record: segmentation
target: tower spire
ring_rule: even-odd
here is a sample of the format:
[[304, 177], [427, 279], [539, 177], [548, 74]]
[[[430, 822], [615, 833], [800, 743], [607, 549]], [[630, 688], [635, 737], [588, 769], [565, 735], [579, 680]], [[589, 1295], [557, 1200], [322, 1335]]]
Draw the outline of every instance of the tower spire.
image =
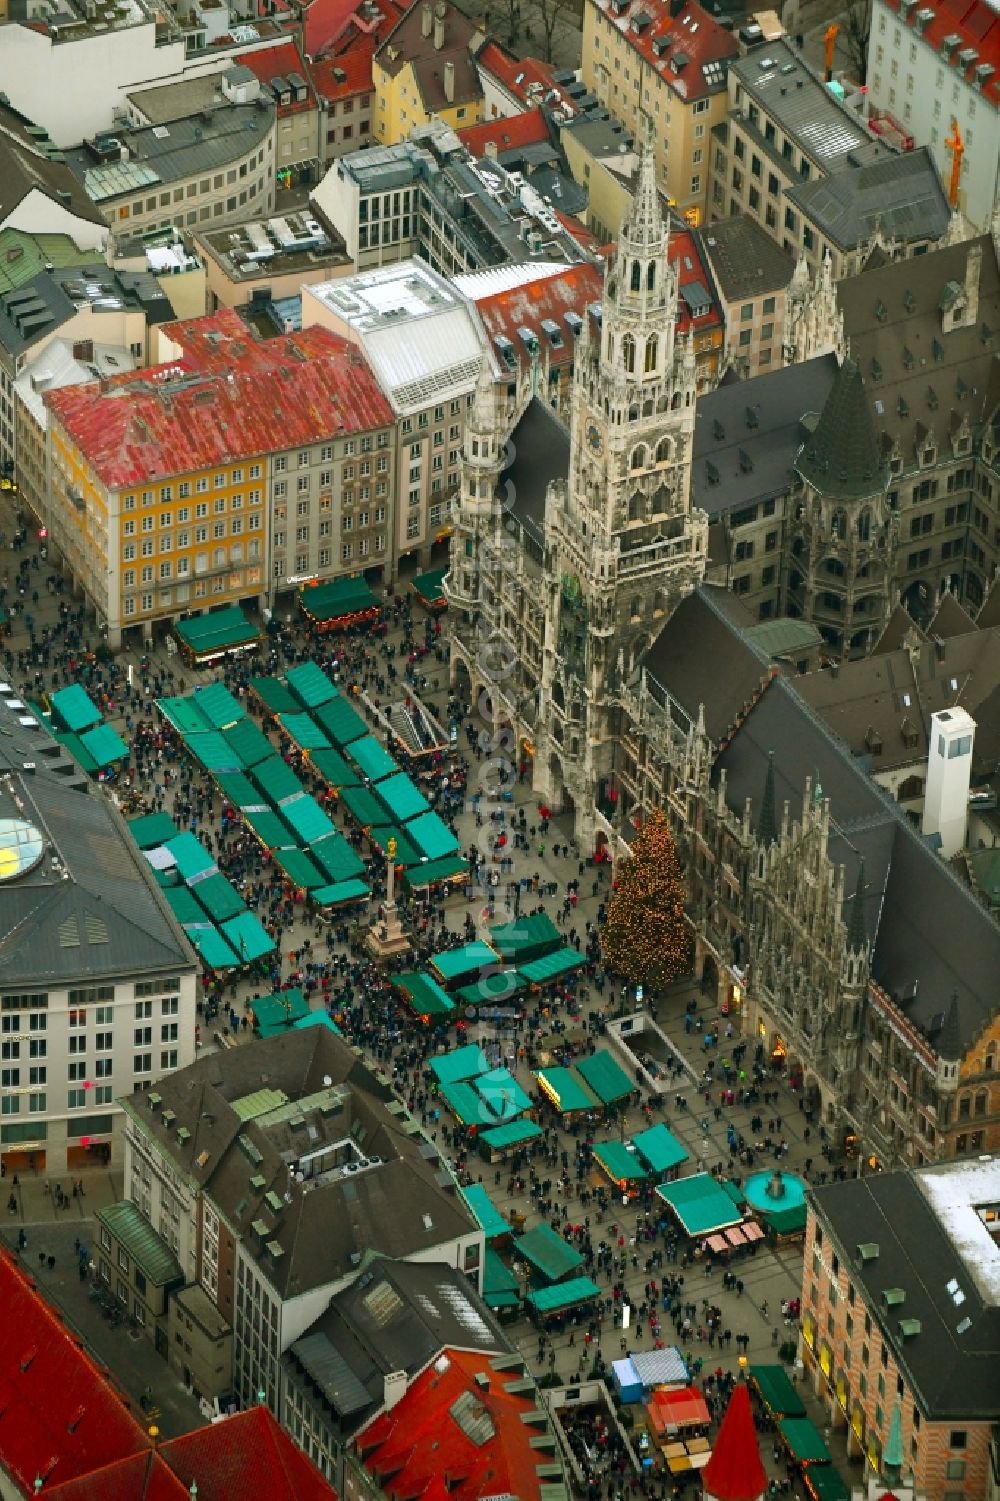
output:
[[650, 115], [645, 115], [637, 186], [631, 207], [621, 226], [620, 243], [625, 243], [634, 251], [665, 249], [667, 230], [661, 210], [656, 182], [656, 165], [654, 127]]
[[859, 863], [856, 886], [851, 905], [848, 922], [848, 947], [851, 952], [859, 953], [867, 946], [867, 930], [864, 911], [865, 893], [865, 863], [863, 857]]
[[756, 834], [759, 841], [768, 846], [776, 842], [777, 838], [775, 795], [774, 754], [772, 749], [768, 755], [768, 763], [762, 800], [759, 811]]

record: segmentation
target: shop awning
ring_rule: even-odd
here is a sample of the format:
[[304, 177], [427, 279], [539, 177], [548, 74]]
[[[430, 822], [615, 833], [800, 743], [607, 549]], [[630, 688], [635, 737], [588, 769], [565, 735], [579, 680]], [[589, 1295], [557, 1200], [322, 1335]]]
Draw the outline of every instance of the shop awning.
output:
[[103, 768], [128, 758], [129, 748], [122, 738], [109, 724], [101, 724], [79, 736], [80, 741], [97, 768]]
[[689, 1386], [672, 1390], [659, 1390], [652, 1393], [646, 1408], [654, 1431], [658, 1435], [697, 1425], [709, 1425], [710, 1414], [703, 1395], [696, 1387]]
[[224, 730], [245, 717], [245, 711], [238, 701], [223, 683], [218, 682], [195, 688], [194, 698], [199, 711], [213, 729]]
[[254, 676], [249, 679], [249, 687], [265, 708], [272, 714], [293, 713], [301, 706], [286, 686], [277, 678], [266, 676]]
[[497, 955], [484, 941], [478, 940], [459, 947], [442, 951], [432, 957], [429, 962], [432, 969], [440, 980], [446, 984], [483, 970], [495, 969], [498, 965]]
[[249, 963], [273, 951], [276, 945], [253, 912], [247, 911], [220, 925], [220, 931], [238, 955], [242, 963]]
[[535, 1071], [535, 1076], [547, 1097], [560, 1113], [564, 1114], [582, 1110], [596, 1110], [599, 1106], [598, 1100], [573, 1069], [561, 1067], [551, 1067]]
[[372, 782], [391, 776], [400, 771], [399, 765], [377, 738], [369, 733], [351, 744], [347, 753], [349, 757]]
[[350, 786], [358, 786], [361, 782], [361, 774], [357, 769], [351, 766], [338, 750], [329, 747], [317, 749], [310, 752], [310, 764], [326, 783], [328, 787], [339, 789]]
[[243, 810], [243, 816], [245, 821], [265, 848], [269, 851], [284, 848], [291, 848], [295, 846], [295, 839], [290, 831], [277, 814], [266, 811]]
[[282, 803], [281, 808], [281, 816], [292, 830], [300, 844], [309, 845], [319, 841], [336, 831], [331, 819], [310, 794], [303, 792]]
[[776, 1200], [774, 1207], [760, 1205], [754, 1210], [766, 1221], [776, 1235], [790, 1235], [804, 1231], [807, 1217], [807, 1209], [805, 1203], [783, 1206]]
[[329, 879], [305, 851], [299, 849], [275, 850], [274, 859], [289, 880], [296, 886], [309, 890], [327, 885]]
[[423, 861], [418, 865], [408, 868], [404, 873], [403, 880], [412, 889], [423, 889], [439, 881], [450, 880], [468, 871], [468, 860], [464, 857], [456, 854], [432, 861]]
[[393, 985], [404, 992], [411, 1007], [418, 1015], [435, 1016], [448, 1016], [454, 1009], [454, 1003], [445, 990], [431, 977], [421, 972], [411, 972], [393, 977]]
[[637, 1153], [630, 1151], [624, 1143], [611, 1141], [594, 1144], [593, 1155], [614, 1182], [641, 1182], [647, 1177], [647, 1172]]
[[183, 880], [190, 881], [193, 877], [216, 868], [214, 861], [191, 831], [186, 831], [165, 842], [164, 846], [172, 857]]
[[267, 809], [268, 800], [261, 791], [257, 789], [244, 772], [222, 772], [215, 775], [216, 785], [224, 798], [236, 809]]
[[604, 1049], [592, 1055], [578, 1059], [575, 1064], [576, 1071], [592, 1091], [605, 1106], [631, 1095], [636, 1087], [612, 1055]]
[[363, 829], [380, 825], [384, 820], [384, 810], [371, 792], [365, 786], [342, 787], [340, 794], [340, 800], [356, 823]]
[[207, 923], [199, 925], [185, 925], [184, 930], [189, 940], [207, 966], [214, 970], [237, 967], [241, 962], [229, 944], [214, 925]]
[[821, 1435], [808, 1417], [788, 1418], [781, 1419], [778, 1428], [793, 1458], [802, 1464], [831, 1464], [831, 1455]]
[[498, 1238], [510, 1233], [510, 1226], [493, 1203], [486, 1189], [480, 1184], [474, 1184], [460, 1190], [462, 1196], [488, 1240]]
[[274, 747], [252, 719], [245, 718], [221, 731], [225, 742], [238, 757], [243, 768], [250, 768], [269, 759], [274, 756]]
[[309, 1014], [311, 1009], [301, 988], [296, 987], [251, 1001], [250, 1006], [254, 1016], [257, 1029], [262, 1036], [286, 1029]]
[[447, 603], [443, 587], [443, 580], [449, 569], [449, 564], [442, 567], [429, 571], [414, 578], [411, 583], [411, 587], [423, 603], [429, 607], [442, 607]]
[[407, 833], [429, 859], [438, 859], [456, 852], [460, 847], [460, 842], [436, 812], [429, 811], [407, 822]]
[[333, 882], [340, 882], [363, 875], [365, 869], [363, 861], [344, 837], [338, 831], [311, 844], [308, 849], [309, 854]]
[[707, 1235], [739, 1223], [742, 1216], [726, 1192], [711, 1174], [702, 1172], [656, 1187], [656, 1194], [670, 1205], [688, 1236]]
[[520, 972], [523, 978], [533, 985], [543, 985], [579, 968], [586, 962], [576, 949], [569, 947], [563, 947], [532, 961], [520, 964]]
[[190, 888], [186, 886], [179, 885], [164, 888], [164, 896], [178, 922], [182, 927], [203, 924], [208, 916]]
[[474, 984], [460, 987], [456, 993], [466, 1005], [479, 1007], [502, 1006], [523, 995], [528, 987], [518, 972], [513, 970], [508, 970], [489, 976]]
[[300, 591], [299, 598], [302, 609], [312, 619], [323, 624], [329, 624], [380, 608], [378, 600], [363, 577], [341, 577], [316, 585], [308, 586]]
[[169, 815], [163, 812], [159, 812], [128, 819], [129, 832], [140, 850], [150, 849], [166, 843], [177, 834], [176, 827]]
[[253, 626], [239, 606], [231, 605], [219, 610], [174, 623], [174, 629], [183, 646], [198, 660], [228, 651], [238, 647], [248, 645], [260, 639], [260, 631]]
[[273, 755], [253, 766], [252, 780], [273, 806], [277, 807], [285, 800], [296, 796], [305, 792], [305, 788], [297, 775], [280, 756]]
[[279, 716], [279, 723], [282, 729], [301, 750], [310, 751], [329, 747], [330, 741], [326, 732], [308, 713], [298, 712], [293, 714], [283, 714]]
[[542, 1134], [542, 1128], [534, 1121], [527, 1119], [521, 1119], [481, 1132], [481, 1138], [492, 1150], [502, 1150], [533, 1139]]
[[209, 730], [204, 732], [186, 733], [183, 738], [186, 750], [210, 773], [241, 771], [245, 769], [242, 761], [238, 754], [227, 742], [222, 732]]
[[218, 924], [246, 910], [246, 903], [226, 877], [218, 871], [192, 883], [191, 889], [211, 919]]
[[473, 1084], [465, 1081], [441, 1085], [439, 1091], [440, 1096], [461, 1124], [474, 1127], [490, 1127], [496, 1124], [497, 1118], [477, 1092]]
[[431, 1058], [429, 1066], [440, 1083], [450, 1083], [472, 1079], [489, 1071], [489, 1062], [479, 1044], [471, 1044]]
[[484, 1259], [483, 1272], [483, 1299], [489, 1309], [517, 1308], [520, 1303], [520, 1284], [518, 1280], [492, 1248], [487, 1246]]
[[516, 1244], [517, 1255], [524, 1258], [543, 1277], [550, 1282], [556, 1282], [583, 1263], [584, 1257], [547, 1224], [543, 1222], [517, 1239]]
[[653, 1173], [662, 1173], [686, 1161], [689, 1155], [687, 1151], [664, 1124], [660, 1123], [635, 1135], [632, 1140], [642, 1159]]
[[750, 1366], [749, 1373], [759, 1393], [772, 1415], [780, 1417], [805, 1417], [805, 1409], [798, 1392], [789, 1377], [784, 1367], [776, 1364], [755, 1365]]
[[536, 1312], [543, 1314], [553, 1313], [565, 1308], [573, 1306], [601, 1295], [601, 1290], [595, 1282], [588, 1277], [582, 1276], [564, 1282], [535, 1290], [527, 1294], [526, 1301]]
[[520, 964], [539, 959], [550, 952], [563, 946], [559, 930], [547, 913], [538, 913], [490, 928], [490, 942], [506, 963]]
[[204, 732], [210, 728], [209, 722], [201, 713], [196, 701], [193, 697], [183, 697], [179, 696], [156, 699], [156, 707], [161, 714], [176, 731], [183, 736]]
[[343, 696], [329, 702], [314, 711], [314, 718], [336, 747], [342, 749], [368, 734], [368, 727], [365, 721]]
[[370, 887], [363, 881], [356, 877], [311, 890], [309, 894], [312, 901], [320, 906], [337, 906], [367, 898], [370, 894]]
[[102, 718], [101, 712], [95, 705], [86, 691], [80, 684], [73, 684], [50, 695], [49, 701], [53, 717], [59, 729], [72, 733], [79, 733], [101, 722]]
[[324, 670], [313, 661], [306, 661], [287, 670], [285, 680], [289, 691], [296, 701], [305, 709], [312, 710], [338, 697], [340, 691]]
[[806, 1487], [816, 1501], [850, 1501], [851, 1491], [843, 1480], [833, 1464], [816, 1464], [806, 1468], [804, 1475]]
[[[429, 805], [426, 799], [406, 773], [399, 772], [386, 776], [373, 790], [394, 821], [401, 822], [414, 818], [429, 810]], [[366, 741], [358, 741], [351, 749], [352, 759], [359, 760], [355, 753]]]

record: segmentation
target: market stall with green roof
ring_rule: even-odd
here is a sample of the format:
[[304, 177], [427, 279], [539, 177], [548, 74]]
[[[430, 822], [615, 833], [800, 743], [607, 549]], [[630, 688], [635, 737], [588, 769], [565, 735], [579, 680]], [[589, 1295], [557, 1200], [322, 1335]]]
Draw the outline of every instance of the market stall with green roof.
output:
[[619, 1193], [633, 1197], [648, 1176], [648, 1172], [637, 1153], [624, 1142], [607, 1141], [594, 1144], [592, 1149], [594, 1159]]
[[535, 1275], [544, 1283], [553, 1283], [561, 1281], [582, 1264], [584, 1259], [581, 1253], [546, 1223], [542, 1222], [516, 1239], [515, 1244], [515, 1254], [525, 1260], [532, 1268]]
[[542, 1134], [542, 1129], [535, 1121], [523, 1116], [505, 1124], [480, 1131], [476, 1140], [481, 1155], [490, 1163], [498, 1161], [508, 1153], [535, 1139]]
[[194, 691], [194, 701], [200, 714], [211, 728], [218, 730], [228, 729], [246, 717], [245, 710], [227, 687], [221, 681], [197, 686]]
[[496, 970], [499, 966], [497, 955], [489, 945], [480, 939], [461, 946], [444, 950], [431, 957], [429, 967], [437, 979], [445, 986], [456, 986], [470, 975], [486, 973]]
[[489, 1071], [489, 1062], [479, 1044], [469, 1044], [435, 1056], [430, 1061], [430, 1067], [439, 1084], [443, 1084], [469, 1080]]
[[399, 765], [382, 744], [374, 735], [368, 734], [351, 743], [347, 750], [347, 756], [372, 783], [401, 772]]
[[462, 884], [466, 880], [469, 869], [469, 862], [465, 857], [458, 854], [453, 854], [437, 860], [422, 859], [420, 863], [405, 869], [403, 876], [403, 882], [410, 891], [428, 891], [431, 887], [448, 885], [453, 886]]
[[260, 1038], [267, 1038], [290, 1029], [297, 1022], [310, 1014], [311, 1008], [301, 988], [297, 987], [252, 1000], [249, 1005], [254, 1031]]
[[499, 1239], [510, 1234], [511, 1228], [507, 1221], [493, 1203], [485, 1187], [480, 1184], [473, 1184], [460, 1189], [461, 1194], [484, 1234], [487, 1241]]
[[229, 653], [250, 649], [262, 639], [261, 630], [252, 624], [238, 605], [229, 605], [217, 610], [174, 622], [174, 631], [180, 643], [183, 656], [190, 665], [202, 666]]
[[754, 1364], [749, 1369], [750, 1379], [773, 1418], [805, 1417], [805, 1408], [800, 1396], [783, 1366], [776, 1364]]
[[506, 1007], [522, 998], [529, 987], [517, 970], [507, 970], [497, 972], [473, 984], [459, 987], [456, 993], [458, 997], [466, 1006], [487, 1009], [491, 1007]]
[[330, 742], [341, 751], [369, 733], [367, 723], [344, 697], [337, 697], [311, 712], [315, 722], [328, 737]]
[[525, 1302], [534, 1315], [543, 1320], [601, 1296], [601, 1289], [590, 1277], [580, 1276], [561, 1283], [534, 1289], [526, 1295]]
[[690, 1237], [709, 1235], [741, 1223], [743, 1216], [725, 1189], [710, 1173], [702, 1172], [655, 1187], [655, 1192], [670, 1208], [684, 1231]]
[[393, 988], [401, 992], [410, 1009], [425, 1022], [446, 1020], [451, 1017], [455, 1009], [454, 1001], [434, 978], [421, 972], [415, 971], [393, 976], [391, 981]]
[[289, 668], [284, 676], [288, 691], [303, 709], [312, 711], [340, 696], [340, 690], [325, 671], [314, 661], [309, 660]]
[[78, 734], [100, 723], [103, 716], [81, 684], [73, 684], [49, 695], [48, 700], [54, 722], [53, 727], [56, 734], [63, 733]]
[[411, 582], [411, 588], [419, 601], [428, 609], [436, 614], [447, 607], [447, 597], [444, 590], [443, 581], [449, 570], [450, 565], [446, 564], [417, 576]]
[[494, 926], [490, 928], [490, 942], [504, 962], [517, 965], [534, 961], [562, 947], [562, 938], [556, 925], [545, 912], [527, 915], [508, 923]]
[[286, 685], [280, 679], [270, 676], [252, 676], [249, 681], [249, 688], [266, 712], [273, 715], [296, 712], [302, 706]]
[[565, 1117], [597, 1110], [601, 1107], [597, 1098], [574, 1069], [562, 1066], [551, 1066], [534, 1071], [534, 1076], [545, 1096], [558, 1112]]
[[614, 1057], [607, 1050], [599, 1050], [593, 1054], [579, 1058], [575, 1064], [576, 1070], [590, 1090], [595, 1094], [602, 1105], [608, 1106], [628, 1097], [635, 1092], [636, 1087]]
[[577, 970], [585, 964], [585, 958], [574, 948], [567, 946], [546, 954], [539, 958], [519, 965], [519, 973], [532, 987], [540, 988]]
[[348, 577], [344, 576], [317, 584], [305, 586], [299, 593], [300, 608], [312, 624], [322, 631], [345, 629], [355, 625], [377, 619], [381, 612], [380, 603], [363, 577]]
[[689, 1153], [664, 1123], [659, 1123], [633, 1136], [632, 1143], [651, 1175], [660, 1178], [689, 1159]]
[[483, 1300], [492, 1311], [501, 1313], [519, 1310], [521, 1299], [521, 1285], [514, 1273], [510, 1270], [491, 1246], [487, 1244], [485, 1252], [483, 1270]]

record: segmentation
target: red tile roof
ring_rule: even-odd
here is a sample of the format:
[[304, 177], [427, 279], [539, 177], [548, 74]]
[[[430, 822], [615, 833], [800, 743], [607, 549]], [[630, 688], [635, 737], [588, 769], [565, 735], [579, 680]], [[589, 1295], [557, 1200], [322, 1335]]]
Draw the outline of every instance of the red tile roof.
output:
[[701, 1482], [704, 1495], [716, 1501], [757, 1501], [767, 1490], [768, 1482], [761, 1459], [750, 1403], [749, 1392], [745, 1383], [741, 1382], [735, 1386], [717, 1435], [711, 1457], [701, 1473]]
[[278, 108], [278, 117], [286, 117], [316, 108], [317, 104], [315, 93], [309, 85], [308, 72], [296, 41], [290, 41], [273, 48], [237, 55], [233, 61], [249, 68], [263, 85], [270, 85], [274, 78], [280, 76], [287, 79], [288, 73], [297, 73], [307, 82], [307, 98], [303, 101], [293, 102]]
[[304, 49], [310, 60], [319, 59], [331, 51], [342, 54], [365, 37], [372, 37], [377, 45], [394, 29], [409, 8], [408, 4], [390, 0], [312, 0], [305, 13], [304, 34]]
[[147, 1445], [144, 1452], [120, 1460], [60, 1485], [43, 1487], [46, 1501], [146, 1501], [191, 1501], [189, 1490], [173, 1472], [160, 1454]]
[[[332, 104], [350, 97], [370, 95], [373, 89], [372, 74], [372, 62], [378, 42], [372, 37], [359, 36], [353, 41], [350, 50], [339, 54], [332, 54], [311, 64], [310, 74], [314, 88], [323, 99]], [[359, 145], [364, 143], [361, 137]]]
[[[510, 1495], [521, 1501], [538, 1501], [542, 1484], [537, 1467], [548, 1462], [546, 1451], [530, 1446], [538, 1430], [522, 1418], [536, 1407], [534, 1395], [508, 1393], [506, 1385], [515, 1381], [514, 1371], [497, 1372], [485, 1354], [449, 1349], [414, 1381], [398, 1405], [377, 1417], [356, 1439], [364, 1463], [390, 1501], [479, 1501], [480, 1497]], [[485, 1377], [485, 1385], [478, 1384], [477, 1376]]]
[[602, 255], [606, 261], [613, 252], [614, 246], [597, 238], [579, 218], [564, 213], [556, 209], [554, 211], [558, 220], [585, 252], [590, 255]]
[[696, 317], [692, 315], [682, 295], [679, 301], [680, 317], [677, 326], [679, 331], [686, 334], [692, 331], [699, 332], [724, 325], [724, 317], [713, 281], [702, 259], [695, 235], [687, 228], [678, 228], [672, 223], [668, 245], [668, 260], [678, 268], [680, 290], [699, 282], [711, 299], [711, 307], [703, 314]]
[[[576, 337], [564, 320], [565, 312], [572, 311], [586, 318], [588, 304], [601, 301], [603, 282], [601, 270], [589, 263], [581, 263], [553, 275], [543, 264], [538, 267], [539, 277], [517, 287], [476, 298], [477, 308], [491, 343], [498, 334], [511, 341], [521, 364], [529, 365], [531, 356], [518, 332], [524, 327], [534, 333], [550, 367], [555, 369], [573, 362]], [[552, 321], [558, 326], [560, 343], [555, 345], [541, 325], [543, 319]]]
[[515, 98], [524, 103], [534, 103], [540, 101], [547, 92], [556, 88], [553, 66], [535, 58], [518, 58], [496, 41], [491, 39], [478, 51], [477, 62], [481, 69], [489, 73]]
[[46, 394], [48, 405], [106, 486], [139, 484], [312, 443], [341, 434], [390, 426], [394, 414], [358, 348], [320, 326], [268, 340], [256, 340], [244, 325], [241, 339], [231, 338], [232, 320], [217, 317], [172, 326], [174, 339], [185, 346], [183, 358], [168, 365], [135, 371], [106, 382], [67, 388]]
[[336, 1501], [336, 1492], [265, 1407], [257, 1406], [221, 1421], [173, 1439], [161, 1445], [161, 1456], [187, 1488], [196, 1480], [199, 1501], [235, 1501], [239, 1498], [259, 1497], [265, 1501]]
[[499, 155], [521, 147], [550, 141], [550, 131], [543, 111], [539, 107], [508, 117], [502, 117], [465, 128], [458, 132], [459, 139], [474, 156], [483, 156], [489, 143], [495, 144]]
[[126, 1404], [54, 1311], [37, 1293], [33, 1283], [9, 1254], [0, 1251], [0, 1308], [2, 1312], [2, 1336], [0, 1340], [0, 1464], [30, 1496], [35, 1478], [40, 1476], [48, 1489], [121, 1458], [146, 1452], [148, 1437]]
[[[669, 0], [631, 0], [619, 14], [610, 8], [610, 0], [595, 1], [644, 61], [665, 79], [682, 100], [688, 103], [725, 88], [725, 68], [717, 66], [740, 53], [737, 37], [717, 21], [695, 0], [690, 0], [676, 17], [671, 17]], [[633, 29], [633, 20], [641, 15], [653, 18], [640, 33]], [[687, 61], [675, 70], [682, 56]], [[662, 50], [654, 52], [654, 39]]]
[[[939, 63], [975, 87], [977, 67], [990, 64], [995, 71], [981, 87], [981, 94], [996, 107], [1000, 102], [1000, 13], [986, 0], [938, 0], [932, 8], [935, 14], [922, 31], [915, 23], [921, 7], [915, 7], [903, 18], [905, 24], [922, 35], [922, 41], [937, 53]], [[947, 60], [941, 50], [941, 42], [952, 34], [961, 39]], [[977, 55], [964, 66], [958, 54], [969, 48], [973, 49]], [[893, 10], [900, 11], [899, 0], [886, 0]]]

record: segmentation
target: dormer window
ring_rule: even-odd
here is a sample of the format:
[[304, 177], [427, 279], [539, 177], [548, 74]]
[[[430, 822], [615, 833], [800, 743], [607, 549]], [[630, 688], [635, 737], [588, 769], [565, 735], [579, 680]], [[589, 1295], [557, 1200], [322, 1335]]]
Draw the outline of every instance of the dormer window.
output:
[[934, 465], [936, 458], [936, 450], [932, 445], [923, 450], [922, 461], [924, 465]]

